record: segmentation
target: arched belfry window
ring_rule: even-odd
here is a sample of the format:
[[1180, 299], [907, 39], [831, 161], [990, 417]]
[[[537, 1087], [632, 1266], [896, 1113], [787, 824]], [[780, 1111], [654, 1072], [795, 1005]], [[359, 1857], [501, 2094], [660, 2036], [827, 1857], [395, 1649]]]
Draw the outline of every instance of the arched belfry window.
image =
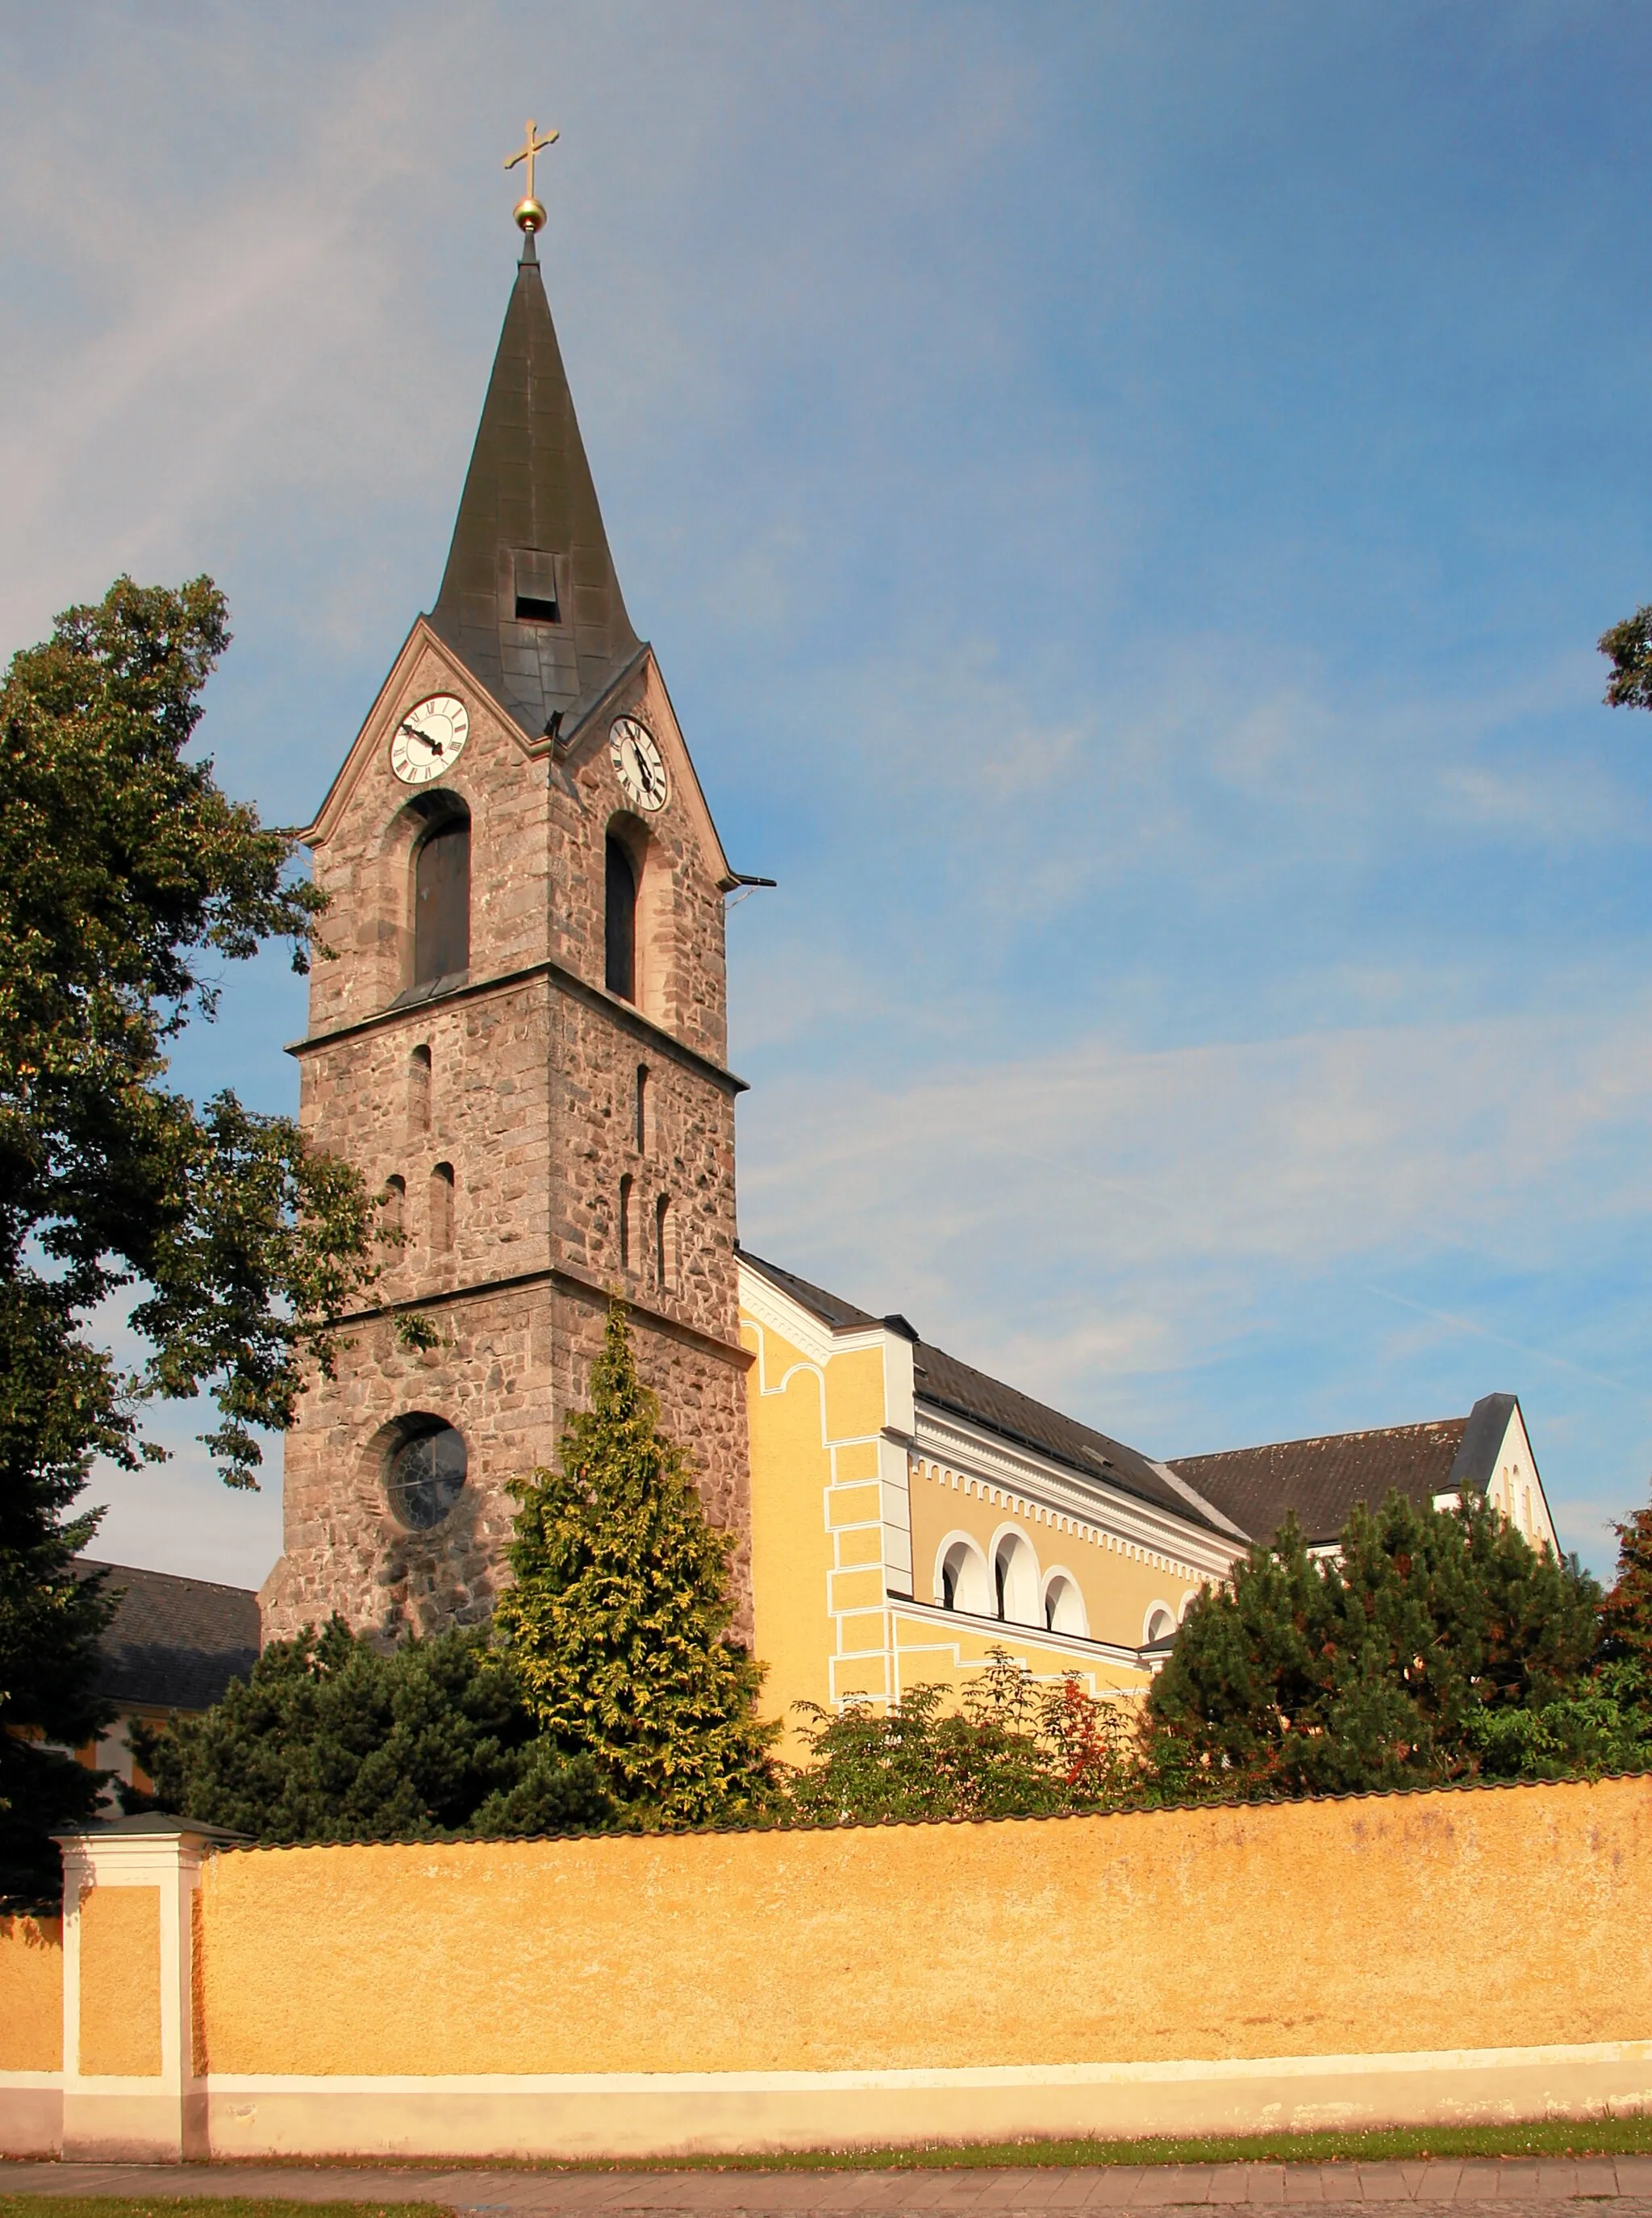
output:
[[470, 824], [467, 817], [450, 817], [437, 824], [419, 845], [415, 859], [413, 984], [421, 986], [467, 972], [469, 964], [470, 911]]
[[636, 915], [638, 889], [635, 868], [623, 844], [610, 833], [606, 841], [605, 904], [605, 982], [608, 990], [628, 1001], [636, 1001]]

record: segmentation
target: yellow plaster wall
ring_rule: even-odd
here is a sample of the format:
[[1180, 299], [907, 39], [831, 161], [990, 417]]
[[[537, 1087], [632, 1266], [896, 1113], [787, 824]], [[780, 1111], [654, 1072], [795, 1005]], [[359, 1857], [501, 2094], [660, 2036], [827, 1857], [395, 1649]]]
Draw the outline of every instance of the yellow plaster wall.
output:
[[640, 1838], [222, 1853], [202, 1879], [202, 1998], [213, 2072], [320, 2074], [872, 2070], [1519, 2047], [1652, 2038], [1652, 1781], [1640, 1779], [1105, 1818]]
[[0, 1917], [0, 2072], [53, 2072], [61, 2069], [63, 1948], [61, 1920]]
[[[882, 1609], [876, 1437], [884, 1422], [882, 1358], [877, 1348], [844, 1351], [820, 1366], [775, 1331], [744, 1322], [741, 1341], [758, 1357], [748, 1373], [755, 1651], [768, 1668], [762, 1703], [766, 1713], [792, 1724], [792, 1705], [804, 1700], [828, 1706], [833, 1699], [831, 1665], [838, 1641], [832, 1610]], [[787, 1752], [801, 1756], [802, 1745], [789, 1732]]]
[[1133, 1647], [1142, 1642], [1147, 1614], [1154, 1603], [1162, 1601], [1179, 1620], [1183, 1600], [1209, 1577], [1184, 1559], [1114, 1543], [1074, 1520], [1041, 1516], [1025, 1499], [1002, 1487], [989, 1487], [926, 1461], [914, 1461], [911, 1485], [914, 1595], [920, 1602], [935, 1600], [935, 1564], [943, 1539], [954, 1531], [969, 1534], [991, 1561], [992, 1538], [1005, 1525], [1013, 1525], [1026, 1537], [1038, 1564], [1041, 1577], [1057, 1566], [1071, 1574], [1084, 1597], [1090, 1637]]
[[80, 2070], [87, 2075], [157, 2075], [161, 2070], [160, 1992], [160, 1896], [158, 1887], [96, 1887], [83, 1896], [80, 1909]]

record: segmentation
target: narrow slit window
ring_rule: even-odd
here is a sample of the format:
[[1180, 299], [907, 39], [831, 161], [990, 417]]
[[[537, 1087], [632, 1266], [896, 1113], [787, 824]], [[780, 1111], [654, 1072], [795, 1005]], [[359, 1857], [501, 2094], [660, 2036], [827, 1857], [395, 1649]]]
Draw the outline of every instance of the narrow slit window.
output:
[[426, 984], [465, 973], [469, 964], [470, 827], [467, 817], [441, 823], [419, 846], [415, 863], [414, 984]]
[[387, 1181], [384, 1205], [385, 1230], [392, 1235], [402, 1235], [405, 1230], [406, 1184], [405, 1178], [399, 1174], [392, 1174]]
[[430, 1124], [432, 1064], [431, 1050], [429, 1045], [421, 1044], [414, 1047], [409, 1058], [408, 1076], [408, 1102], [410, 1127], [417, 1132], [428, 1131]]
[[610, 833], [606, 842], [605, 905], [605, 982], [609, 991], [634, 1003], [636, 997], [636, 924], [637, 884], [635, 870], [623, 845]]
[[634, 1180], [628, 1173], [620, 1180], [618, 1226], [621, 1267], [628, 1270], [631, 1267], [633, 1244], [632, 1216]]
[[639, 1065], [636, 1072], [634, 1129], [634, 1141], [638, 1153], [646, 1153], [647, 1146], [647, 1102], [648, 1071], [647, 1066]]
[[669, 1198], [662, 1195], [656, 1204], [656, 1267], [658, 1289], [661, 1292], [675, 1291], [677, 1277], [674, 1215]]
[[454, 1219], [455, 1173], [451, 1163], [441, 1162], [434, 1167], [430, 1181], [430, 1231], [432, 1253], [439, 1256], [449, 1255], [453, 1245]]
[[518, 621], [552, 623], [560, 623], [554, 555], [523, 552], [515, 557], [515, 615]]

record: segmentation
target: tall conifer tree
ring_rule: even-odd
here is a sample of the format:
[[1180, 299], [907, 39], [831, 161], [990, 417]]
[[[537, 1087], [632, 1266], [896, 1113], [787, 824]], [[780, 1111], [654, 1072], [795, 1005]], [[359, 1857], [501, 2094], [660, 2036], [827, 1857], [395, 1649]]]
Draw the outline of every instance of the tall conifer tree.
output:
[[768, 1803], [775, 1784], [769, 1750], [778, 1731], [755, 1710], [762, 1669], [726, 1634], [732, 1615], [727, 1589], [731, 1540], [708, 1525], [684, 1451], [660, 1434], [657, 1398], [639, 1379], [622, 1304], [609, 1310], [603, 1348], [591, 1370], [589, 1409], [569, 1417], [555, 1471], [541, 1470], [512, 1487], [519, 1504], [510, 1559], [516, 1583], [501, 1598], [494, 1621], [509, 1643], [528, 1700], [547, 1736], [570, 1753], [589, 1753], [617, 1799], [665, 1825], [702, 1823], [747, 1815]]

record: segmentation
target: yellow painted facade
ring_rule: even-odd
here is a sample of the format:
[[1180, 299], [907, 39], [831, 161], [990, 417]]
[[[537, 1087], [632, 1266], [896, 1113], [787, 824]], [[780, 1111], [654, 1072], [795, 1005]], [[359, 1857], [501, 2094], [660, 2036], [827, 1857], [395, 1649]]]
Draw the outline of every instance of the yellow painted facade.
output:
[[54, 2072], [61, 2069], [63, 1948], [61, 1920], [7, 1916], [0, 1918], [0, 2072]]
[[[1147, 1645], [1172, 1629], [1203, 1583], [1225, 1577], [1238, 1543], [968, 1423], [942, 1421], [915, 1391], [912, 1340], [893, 1324], [875, 1322], [830, 1327], [749, 1260], [741, 1263], [741, 1336], [754, 1359], [747, 1377], [756, 1650], [768, 1668], [764, 1706], [789, 1724], [788, 1754], [801, 1755], [795, 1704], [811, 1701], [830, 1710], [857, 1698], [884, 1704], [926, 1682], [960, 1691], [999, 1648], [1044, 1680], [1073, 1676], [1092, 1694], [1137, 1699], [1151, 1681]], [[1000, 1616], [994, 1569], [1001, 1554], [1010, 1567]], [[960, 1573], [948, 1605], [944, 1571], [950, 1558]]]
[[93, 1887], [80, 1905], [80, 2067], [86, 2074], [152, 2077], [160, 2072], [161, 1897], [158, 1888], [147, 1887]]

